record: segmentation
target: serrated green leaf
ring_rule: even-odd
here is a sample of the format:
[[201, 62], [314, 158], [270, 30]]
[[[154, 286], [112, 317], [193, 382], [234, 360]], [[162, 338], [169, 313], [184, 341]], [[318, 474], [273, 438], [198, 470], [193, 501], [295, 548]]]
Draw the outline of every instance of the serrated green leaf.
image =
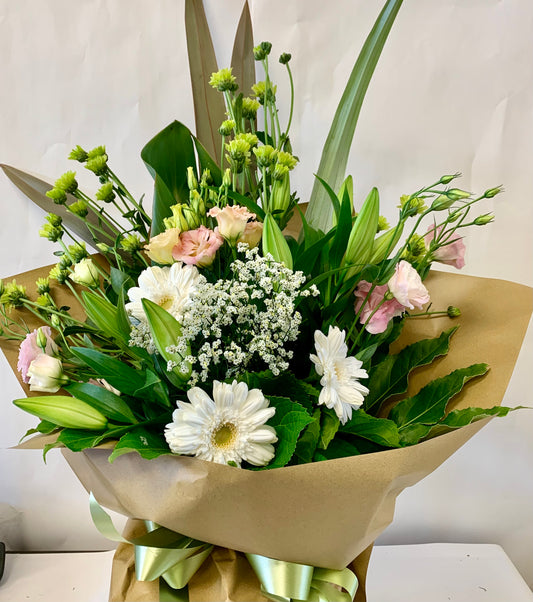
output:
[[64, 388], [75, 397], [82, 400], [98, 410], [107, 418], [121, 422], [136, 423], [137, 421], [133, 413], [123, 398], [104, 388], [90, 383], [72, 383]]
[[[322, 178], [334, 189], [338, 189], [343, 179], [360, 110], [371, 78], [390, 30], [403, 0], [388, 0], [381, 12], [365, 42], [353, 69], [335, 114], [322, 154], [318, 174]], [[332, 209], [329, 201], [319, 182], [315, 180], [307, 212], [310, 225], [326, 232], [332, 227]]]
[[321, 450], [326, 450], [338, 431], [340, 426], [340, 422], [335, 412], [326, 408], [322, 410], [321, 427], [320, 436], [318, 446]]
[[296, 445], [295, 454], [300, 463], [308, 463], [312, 461], [318, 444], [321, 429], [320, 426], [320, 418], [321, 414], [320, 409], [317, 408], [313, 414], [313, 421], [307, 426], [298, 440]]
[[314, 420], [301, 405], [284, 397], [268, 397], [271, 406], [276, 408], [276, 414], [266, 423], [275, 428], [278, 437], [278, 441], [275, 445], [275, 457], [266, 468], [270, 469], [283, 467], [290, 461], [294, 453], [299, 435], [304, 428]]
[[342, 433], [348, 433], [366, 439], [384, 447], [394, 448], [400, 446], [399, 434], [397, 425], [391, 420], [368, 415], [361, 408], [352, 414], [352, 418], [344, 425], [339, 428]]
[[164, 454], [169, 454], [171, 453], [163, 435], [156, 434], [143, 427], [138, 427], [130, 431], [120, 438], [109, 458], [109, 462], [111, 462], [121, 455], [135, 451], [143, 458], [148, 459], [152, 459]]
[[402, 443], [410, 444], [413, 436], [419, 436], [420, 430], [413, 431], [410, 427], [417, 424], [434, 425], [444, 417], [447, 405], [450, 399], [462, 390], [464, 384], [473, 378], [484, 375], [488, 370], [488, 366], [484, 364], [475, 364], [466, 368], [456, 370], [446, 376], [434, 380], [421, 389], [415, 396], [402, 400], [394, 406], [388, 417], [397, 424], [402, 435]]
[[378, 412], [383, 402], [393, 395], [404, 393], [407, 389], [408, 375], [414, 368], [431, 363], [436, 357], [444, 355], [448, 352], [450, 339], [458, 327], [454, 327], [442, 333], [439, 337], [432, 339], [425, 339], [408, 346], [397, 354], [388, 356], [371, 371], [368, 383], [369, 393], [364, 402], [364, 408], [367, 413], [372, 409], [374, 414]]

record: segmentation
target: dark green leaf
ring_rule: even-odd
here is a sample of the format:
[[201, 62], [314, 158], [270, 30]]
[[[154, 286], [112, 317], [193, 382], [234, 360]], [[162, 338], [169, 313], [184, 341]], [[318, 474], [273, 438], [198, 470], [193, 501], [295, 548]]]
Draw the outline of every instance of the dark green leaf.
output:
[[321, 183], [331, 202], [334, 213], [338, 222], [339, 218], [341, 207], [339, 200], [335, 192], [331, 187], [324, 179], [319, 176], [315, 174], [315, 178]]
[[76, 429], [65, 428], [61, 432], [56, 443], [62, 444], [69, 449], [76, 452], [85, 449], [95, 447], [98, 443], [101, 436], [100, 434], [95, 434], [94, 431], [87, 431]]
[[114, 461], [119, 456], [133, 451], [137, 452], [143, 458], [148, 459], [152, 459], [161, 455], [171, 453], [163, 435], [156, 434], [143, 427], [137, 427], [120, 438], [109, 458], [110, 462]]
[[330, 444], [326, 450], [320, 450], [315, 453], [314, 461], [322, 461], [359, 455], [360, 453], [357, 447], [342, 439], [334, 439]]
[[265, 212], [258, 204], [248, 197], [241, 194], [232, 190], [228, 190], [227, 193], [228, 197], [237, 202], [238, 205], [244, 206], [251, 212], [256, 214], [259, 220], [264, 220], [265, 216]]
[[126, 344], [129, 340], [130, 326], [128, 321], [125, 325], [118, 317], [118, 312], [117, 307], [105, 298], [91, 291], [86, 290], [82, 292], [85, 312], [92, 323], [96, 325], [100, 330], [105, 335]]
[[213, 185], [219, 187], [222, 182], [222, 176], [221, 171], [214, 159], [209, 154], [202, 144], [197, 138], [193, 136], [193, 141], [198, 155], [199, 167], [199, 174], [201, 175], [205, 169], [209, 169], [213, 183]]
[[344, 425], [340, 427], [340, 432], [356, 435], [385, 447], [399, 447], [400, 445], [398, 429], [397, 425], [392, 421], [387, 419], [374, 417], [367, 414], [361, 409], [353, 413], [352, 418]]
[[312, 461], [317, 447], [320, 435], [320, 418], [321, 414], [320, 409], [317, 408], [313, 414], [313, 421], [307, 426], [298, 440], [296, 445], [295, 454], [300, 463], [308, 463]]
[[372, 371], [367, 385], [370, 391], [364, 402], [364, 409], [368, 412], [372, 409], [374, 413], [378, 412], [383, 402], [393, 395], [404, 393], [407, 389], [408, 375], [414, 368], [431, 363], [437, 357], [448, 353], [450, 339], [458, 327], [454, 327], [442, 333], [439, 337], [432, 339], [424, 339], [406, 347], [399, 354], [387, 356], [384, 361], [377, 365]]
[[334, 438], [340, 426], [340, 422], [335, 412], [332, 410], [325, 408], [322, 412], [321, 426], [320, 437], [318, 447], [322, 450], [326, 450], [331, 442]]
[[101, 412], [107, 418], [121, 422], [133, 423], [137, 422], [133, 413], [123, 398], [100, 386], [89, 383], [72, 383], [64, 388], [75, 397], [82, 400]]
[[110, 274], [110, 279], [111, 285], [115, 293], [119, 295], [120, 291], [125, 289], [127, 291], [130, 287], [134, 286], [134, 282], [132, 278], [127, 274], [120, 270], [114, 267], [111, 267]]
[[319, 392], [316, 388], [293, 375], [292, 373], [286, 372], [282, 373], [278, 376], [274, 376], [270, 370], [262, 372], [246, 373], [243, 380], [247, 383], [249, 388], [259, 388], [266, 397], [272, 396], [277, 397], [281, 392], [285, 398], [288, 398], [302, 405], [310, 412], [315, 400], [318, 399]]

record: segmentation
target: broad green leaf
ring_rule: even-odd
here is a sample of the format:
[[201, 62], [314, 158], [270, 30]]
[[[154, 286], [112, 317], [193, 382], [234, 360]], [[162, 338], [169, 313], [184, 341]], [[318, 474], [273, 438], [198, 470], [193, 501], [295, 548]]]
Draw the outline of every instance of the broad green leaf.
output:
[[55, 424], [46, 420], [41, 420], [37, 427], [29, 429], [21, 438], [20, 441], [31, 435], [39, 433], [42, 434], [49, 434], [59, 427]]
[[119, 296], [120, 291], [125, 289], [127, 290], [131, 287], [135, 285], [134, 281], [129, 275], [122, 271], [114, 267], [111, 267], [110, 272], [110, 280], [113, 291]]
[[340, 204], [338, 196], [328, 183], [322, 178], [315, 174], [316, 179], [321, 183], [328, 197], [331, 202], [333, 211], [333, 221], [332, 226], [335, 226], [338, 221], [340, 212]]
[[388, 419], [374, 417], [367, 414], [361, 408], [353, 413], [352, 418], [344, 425], [339, 428], [342, 433], [347, 433], [361, 437], [385, 447], [399, 447], [400, 443], [398, 429], [397, 425], [392, 421]]
[[213, 157], [217, 157], [220, 151], [221, 138], [217, 130], [226, 117], [223, 95], [209, 85], [210, 76], [218, 70], [216, 58], [202, 0], [185, 0], [185, 20], [189, 65], [195, 114], [196, 134], [209, 154]]
[[271, 213], [266, 213], [264, 221], [264, 225], [262, 239], [262, 248], [264, 256], [265, 255], [270, 252], [275, 261], [282, 263], [289, 269], [293, 269], [293, 261], [289, 246], [283, 234]]
[[238, 204], [246, 207], [250, 212], [255, 213], [260, 220], [264, 220], [265, 216], [265, 212], [258, 204], [248, 197], [239, 193], [234, 191], [228, 190], [226, 195], [233, 200]]
[[61, 432], [56, 443], [63, 445], [72, 451], [78, 452], [88, 448], [94, 448], [100, 441], [102, 435], [95, 435], [94, 431], [90, 431], [77, 429], [64, 428]]
[[72, 383], [64, 388], [75, 397], [87, 403], [98, 410], [109, 419], [121, 422], [136, 423], [137, 421], [132, 411], [124, 399], [103, 387], [90, 383]]
[[335, 412], [325, 408], [322, 412], [320, 437], [318, 447], [322, 450], [326, 450], [338, 431], [340, 426], [340, 422]]
[[320, 426], [320, 418], [321, 414], [320, 409], [317, 408], [313, 414], [313, 421], [309, 423], [298, 440], [296, 445], [295, 454], [300, 463], [308, 463], [312, 461], [318, 444], [321, 429]]
[[187, 183], [187, 167], [191, 166], [196, 167], [196, 160], [191, 133], [187, 127], [178, 121], [174, 121], [149, 141], [141, 151], [141, 156], [155, 181], [152, 223], [152, 237], [164, 230], [163, 219], [172, 215], [170, 208], [173, 204], [189, 201], [189, 191]]
[[[365, 42], [353, 69], [337, 109], [323, 151], [317, 174], [334, 189], [338, 189], [344, 177], [348, 157], [361, 107], [371, 78], [390, 30], [403, 0], [387, 0], [387, 1]], [[326, 194], [318, 181], [315, 181], [306, 215], [311, 226], [326, 232], [332, 227], [332, 209]]]
[[424, 437], [426, 439], [432, 438], [450, 431], [460, 428], [489, 417], [504, 417], [510, 412], [519, 409], [527, 409], [522, 406], [512, 408], [506, 407], [496, 406], [488, 409], [472, 407], [458, 410], [454, 410], [447, 415], [443, 420], [432, 426]]
[[14, 405], [33, 415], [37, 416], [43, 420], [53, 423], [58, 426], [69, 428], [92, 430], [101, 430], [105, 428], [107, 424], [107, 419], [101, 412], [84, 402], [73, 397], [57, 395], [48, 395], [46, 396], [37, 396], [14, 400]]
[[86, 290], [82, 292], [85, 312], [90, 320], [107, 336], [127, 344], [129, 338], [130, 328], [129, 323], [125, 324], [119, 319], [117, 307], [105, 298], [91, 291]]
[[109, 462], [111, 462], [121, 455], [135, 451], [143, 458], [148, 459], [152, 459], [161, 455], [171, 453], [167, 443], [163, 435], [156, 434], [143, 427], [138, 427], [123, 435], [119, 440], [109, 458]]
[[244, 4], [237, 29], [232, 54], [231, 65], [233, 69], [232, 73], [236, 78], [238, 85], [245, 96], [250, 93], [251, 87], [255, 82], [255, 60], [253, 54], [253, 31], [248, 1], [246, 0]]
[[345, 194], [343, 197], [339, 212], [337, 224], [335, 231], [335, 237], [331, 246], [331, 266], [335, 268], [339, 267], [344, 256], [352, 228], [352, 220], [353, 206], [349, 195]]
[[425, 386], [414, 396], [398, 402], [392, 409], [388, 417], [398, 425], [401, 432], [414, 424], [434, 425], [444, 417], [447, 405], [451, 398], [461, 391], [465, 383], [473, 378], [484, 375], [488, 370], [488, 366], [484, 364], [475, 364], [466, 368], [456, 370], [446, 376], [436, 379]]
[[458, 327], [454, 327], [442, 333], [439, 337], [432, 339], [425, 339], [408, 346], [397, 354], [388, 356], [372, 370], [368, 383], [369, 393], [364, 402], [364, 408], [367, 413], [372, 409], [374, 413], [378, 412], [383, 402], [393, 395], [404, 393], [407, 389], [408, 375], [414, 368], [431, 363], [437, 357], [448, 353], [450, 339]]
[[353, 445], [345, 440], [335, 438], [330, 444], [326, 450], [317, 450], [314, 457], [313, 461], [322, 461], [359, 455], [360, 451]]
[[206, 168], [210, 171], [213, 185], [219, 187], [222, 182], [222, 176], [221, 171], [218, 165], [198, 139], [193, 136], [193, 141], [198, 157], [199, 167], [198, 172], [199, 170], [200, 177]]
[[289, 372], [283, 372], [278, 376], [274, 376], [270, 370], [260, 372], [255, 372], [245, 373], [243, 379], [248, 385], [249, 389], [255, 388], [260, 389], [266, 397], [273, 396], [278, 396], [281, 391], [284, 396], [300, 404], [310, 412], [315, 402], [319, 395], [319, 391], [313, 386], [298, 378]]
[[298, 438], [302, 430], [314, 420], [301, 405], [284, 397], [269, 397], [270, 406], [275, 407], [277, 413], [266, 423], [275, 428], [278, 438], [278, 442], [274, 444], [275, 450], [275, 457], [266, 468], [279, 468], [284, 466], [289, 462], [295, 451]]
[[313, 270], [316, 262], [323, 250], [326, 244], [332, 239], [335, 234], [336, 230], [332, 229], [327, 235], [321, 237], [301, 254], [298, 256], [295, 269], [304, 271], [305, 274], [310, 274]]

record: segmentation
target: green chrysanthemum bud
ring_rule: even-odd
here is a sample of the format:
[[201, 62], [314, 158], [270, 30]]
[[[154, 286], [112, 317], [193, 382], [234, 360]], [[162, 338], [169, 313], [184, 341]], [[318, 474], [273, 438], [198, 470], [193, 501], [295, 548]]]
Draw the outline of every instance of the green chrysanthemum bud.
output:
[[88, 257], [88, 253], [86, 248], [85, 243], [81, 242], [80, 243], [76, 243], [68, 247], [68, 252], [74, 263], [77, 263], [86, 257]]
[[245, 119], [252, 120], [256, 120], [257, 112], [261, 104], [255, 99], [250, 98], [245, 96], [242, 101], [242, 114]]
[[225, 137], [230, 136], [232, 133], [235, 127], [236, 126], [235, 121], [230, 119], [231, 120], [226, 120], [220, 125], [219, 130], [219, 134]]
[[108, 203], [112, 202], [116, 197], [113, 186], [113, 182], [105, 182], [101, 187], [96, 193], [96, 199], [103, 202]]
[[120, 247], [124, 250], [131, 253], [142, 250], [143, 243], [140, 239], [136, 234], [130, 234], [123, 237], [120, 242]]
[[50, 288], [49, 279], [45, 277], [41, 277], [43, 278], [38, 278], [36, 282], [37, 292], [41, 295], [45, 294], [50, 292]]
[[49, 272], [49, 278], [55, 280], [60, 284], [64, 284], [68, 279], [69, 273], [67, 270], [61, 268], [60, 264], [56, 264]]
[[461, 314], [461, 312], [459, 308], [454, 306], [448, 306], [447, 311], [448, 316], [451, 318], [459, 317]]
[[409, 239], [407, 243], [406, 248], [402, 254], [402, 258], [411, 263], [416, 263], [419, 258], [426, 254], [427, 250], [425, 243], [424, 237], [417, 234], [413, 234]]
[[272, 165], [276, 162], [278, 151], [270, 145], [265, 145], [252, 149], [256, 157], [257, 163], [259, 167], [268, 167]]
[[228, 91], [236, 91], [238, 87], [235, 76], [232, 75], [232, 67], [228, 68], [224, 68], [212, 74], [209, 83], [211, 86], [221, 92]]
[[67, 270], [72, 264], [72, 260], [69, 256], [68, 254], [63, 254], [60, 259], [58, 266], [63, 270]]
[[261, 105], [263, 105], [265, 101], [265, 95], [269, 102], [275, 102], [275, 95], [277, 90], [277, 86], [267, 85], [265, 81], [260, 81], [253, 85], [252, 88], [254, 95], [258, 100]]
[[39, 236], [47, 239], [52, 242], [56, 242], [62, 238], [63, 233], [63, 229], [60, 227], [56, 227], [46, 222], [39, 231]]
[[105, 156], [106, 160], [108, 159], [106, 151], [105, 146], [101, 145], [94, 148], [87, 153], [87, 156], [89, 160], [93, 159], [98, 157]]
[[13, 281], [4, 285], [4, 289], [2, 294], [0, 298], [0, 304], [8, 307], [9, 308], [15, 308], [23, 306], [23, 301], [28, 298], [26, 292], [26, 288], [21, 285], [17, 285], [16, 280]]
[[278, 163], [276, 163], [272, 175], [275, 181], [276, 180], [282, 180], [289, 172], [289, 168], [285, 165]]
[[108, 170], [107, 163], [107, 155], [100, 155], [88, 160], [85, 166], [85, 168], [89, 170], [98, 176], [102, 176], [106, 175]]
[[286, 64], [291, 60], [292, 56], [290, 53], [282, 53], [279, 58], [279, 62], [282, 64]]
[[45, 193], [47, 197], [51, 199], [57, 204], [63, 204], [66, 202], [67, 198], [65, 191], [58, 188], [52, 188], [52, 189], [48, 191]]
[[235, 140], [243, 140], [248, 144], [250, 149], [254, 147], [259, 143], [259, 139], [258, 138], [255, 134], [249, 133], [242, 133], [236, 135]]
[[67, 206], [67, 210], [81, 218], [85, 218], [88, 213], [88, 205], [84, 200], [79, 200], [69, 206]]
[[56, 306], [55, 305], [52, 299], [48, 293], [44, 293], [37, 297], [36, 302], [38, 306], [44, 309], [50, 308], [54, 308]]
[[248, 164], [250, 159], [250, 145], [243, 139], [235, 139], [225, 145], [225, 147], [228, 152], [227, 157], [230, 163], [231, 169], [236, 173], [242, 173], [244, 166]]
[[503, 191], [503, 186], [499, 186], [494, 188], [489, 189], [484, 193], [483, 197], [486, 198], [492, 198]]
[[271, 42], [261, 42], [258, 46], [254, 47], [253, 50], [254, 57], [256, 61], [261, 61], [265, 59], [270, 53], [272, 46]]
[[450, 183], [452, 181], [457, 178], [461, 176], [460, 172], [452, 175], [445, 175], [440, 178], [439, 183], [440, 184], [446, 185]]
[[297, 163], [298, 159], [288, 152], [284, 151], [279, 151], [277, 155], [277, 163], [288, 168], [289, 170], [293, 170]]
[[60, 227], [62, 224], [62, 218], [58, 215], [51, 213], [49, 213], [46, 217], [47, 220], [50, 224], [51, 225], [55, 227]]
[[485, 215], [481, 215], [476, 218], [475, 219], [473, 223], [480, 226], [486, 225], [490, 223], [494, 220], [494, 215], [492, 214], [483, 214]]
[[389, 224], [386, 218], [386, 217], [380, 215], [378, 219], [378, 221], [377, 232], [381, 232], [389, 229]]
[[400, 205], [397, 206], [402, 210], [403, 217], [411, 217], [415, 215], [423, 213], [427, 208], [424, 202], [424, 199], [419, 197], [411, 197], [411, 195], [402, 195], [400, 198]]
[[435, 211], [439, 211], [448, 209], [452, 206], [455, 201], [447, 196], [445, 195], [439, 195], [433, 202], [431, 206], [431, 210]]
[[190, 191], [195, 190], [198, 188], [198, 182], [192, 166], [188, 166], [187, 169], [187, 181], [188, 187]]
[[77, 190], [78, 186], [75, 176], [75, 172], [67, 171], [56, 181], [54, 187], [67, 193], [73, 193]]
[[112, 248], [107, 245], [108, 244], [102, 243], [96, 243], [96, 246], [99, 251], [105, 254], [111, 252], [112, 252]]
[[463, 199], [470, 198], [471, 194], [471, 193], [461, 190], [462, 189], [453, 188], [453, 189], [446, 190], [444, 194], [449, 198], [453, 200], [458, 200]]
[[86, 161], [88, 157], [87, 153], [81, 146], [77, 145], [70, 153], [68, 157], [71, 160], [75, 160], [82, 163]]

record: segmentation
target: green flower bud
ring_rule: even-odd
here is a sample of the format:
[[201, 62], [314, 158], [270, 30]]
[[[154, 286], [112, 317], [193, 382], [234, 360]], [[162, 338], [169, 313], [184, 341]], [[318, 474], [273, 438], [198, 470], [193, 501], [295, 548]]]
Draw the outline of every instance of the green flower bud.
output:
[[424, 212], [427, 208], [424, 202], [424, 199], [419, 197], [413, 197], [410, 195], [402, 195], [400, 198], [400, 205], [397, 206], [402, 210], [402, 217], [411, 217]]
[[67, 193], [73, 193], [77, 190], [78, 184], [75, 178], [75, 172], [69, 171], [61, 176], [55, 183], [54, 187]]
[[491, 223], [494, 219], [494, 215], [492, 214], [485, 214], [479, 216], [475, 219], [473, 223], [476, 225], [482, 226]]
[[211, 86], [221, 92], [228, 91], [236, 91], [238, 87], [235, 76], [232, 75], [232, 67], [228, 68], [224, 68], [212, 74], [209, 83]]
[[37, 297], [36, 302], [41, 308], [45, 309], [49, 308], [53, 308], [56, 306], [55, 305], [49, 293], [44, 293]]
[[255, 99], [250, 98], [248, 97], [244, 97], [242, 103], [242, 114], [245, 119], [252, 120], [256, 120], [257, 112], [261, 104]]
[[290, 179], [288, 173], [289, 171], [287, 167], [278, 164], [275, 168], [273, 176], [274, 180], [272, 188], [270, 203], [271, 211], [281, 210], [283, 212], [287, 210], [290, 202]]
[[58, 215], [51, 213], [49, 213], [46, 217], [47, 220], [50, 224], [51, 225], [55, 227], [60, 227], [62, 224], [62, 218]]
[[271, 42], [263, 42], [257, 46], [253, 48], [253, 53], [256, 61], [261, 61], [265, 59], [270, 53], [272, 46]]
[[104, 254], [111, 252], [112, 252], [112, 248], [107, 245], [108, 244], [103, 243], [99, 242], [101, 243], [96, 243], [96, 246], [99, 251]]
[[57, 204], [63, 204], [66, 202], [67, 198], [65, 191], [58, 188], [52, 188], [52, 189], [48, 191], [45, 193], [47, 197], [51, 199]]
[[116, 196], [114, 191], [113, 182], [105, 182], [101, 187], [96, 193], [96, 199], [106, 203], [110, 203], [114, 200]]
[[424, 238], [422, 235], [414, 234], [408, 239], [406, 247], [402, 255], [402, 259], [404, 259], [410, 263], [416, 264], [419, 259], [426, 254], [427, 250]]
[[448, 316], [451, 318], [459, 317], [461, 314], [461, 312], [459, 308], [452, 306], [448, 306], [447, 311]]
[[222, 186], [226, 188], [230, 187], [232, 182], [231, 179], [231, 173], [229, 168], [226, 168], [223, 175], [222, 182]]
[[40, 327], [37, 331], [37, 335], [35, 340], [37, 345], [43, 352], [44, 353], [46, 353], [46, 348], [48, 343], [48, 339], [46, 335], [42, 330]]
[[193, 212], [198, 218], [200, 220], [205, 217], [206, 213], [206, 209], [205, 202], [202, 196], [196, 190], [192, 190], [190, 194], [190, 205]]
[[253, 152], [256, 157], [257, 163], [259, 167], [268, 167], [272, 165], [276, 162], [278, 151], [270, 145], [264, 145], [253, 149]]
[[275, 102], [275, 95], [277, 90], [277, 86], [267, 85], [265, 81], [260, 81], [253, 85], [252, 88], [254, 95], [258, 100], [261, 105], [263, 105], [265, 101], [265, 97], [270, 102]]
[[282, 64], [288, 64], [292, 57], [292, 55], [288, 53], [282, 53], [279, 58], [279, 62]]
[[61, 270], [67, 270], [72, 264], [73, 263], [71, 259], [68, 254], [63, 254], [58, 264]]
[[277, 155], [277, 163], [288, 168], [289, 170], [293, 170], [297, 163], [298, 159], [288, 152], [283, 151], [279, 151]]
[[15, 308], [23, 306], [23, 301], [28, 298], [26, 292], [26, 288], [21, 285], [17, 285], [16, 280], [13, 281], [4, 285], [4, 289], [2, 294], [0, 298], [0, 304], [5, 305], [9, 308]]
[[445, 175], [440, 178], [439, 183], [440, 184], [446, 185], [461, 175], [460, 173], [455, 173], [457, 174], [449, 175]]
[[[67, 396], [50, 395], [48, 396], [39, 396], [14, 400], [14, 404], [23, 410], [55, 424], [60, 427], [96, 431], [104, 430], [107, 425], [107, 418], [100, 412], [88, 404], [76, 398]], [[51, 368], [47, 367], [39, 371], [39, 380], [43, 380], [32, 390], [57, 392], [61, 386], [67, 383], [68, 379], [54, 365]], [[55, 361], [56, 358], [49, 358]]]
[[236, 173], [242, 173], [244, 166], [248, 164], [250, 160], [250, 146], [246, 140], [242, 139], [235, 139], [225, 145], [225, 147], [228, 152], [226, 156], [230, 164], [232, 170]]
[[454, 200], [445, 195], [439, 195], [433, 202], [431, 206], [431, 210], [435, 211], [439, 211], [444, 210], [449, 208], [454, 204]]
[[36, 282], [37, 292], [41, 295], [45, 294], [50, 292], [50, 288], [49, 279], [47, 278], [38, 278]]
[[88, 156], [87, 152], [80, 146], [78, 144], [70, 153], [68, 157], [71, 160], [75, 160], [81, 163], [85, 162], [87, 160]]
[[219, 130], [219, 134], [225, 137], [230, 136], [232, 133], [235, 127], [236, 126], [235, 121], [230, 119], [231, 120], [226, 120], [220, 125]]
[[212, 178], [210, 170], [207, 168], [205, 168], [202, 173], [200, 184], [200, 188], [204, 189], [208, 187], [212, 182]]
[[254, 147], [259, 143], [259, 139], [258, 138], [255, 134], [249, 133], [242, 133], [236, 135], [235, 140], [243, 140], [248, 144], [250, 149]]
[[67, 206], [67, 210], [81, 218], [85, 218], [88, 213], [88, 205], [84, 200], [79, 200], [69, 206]]
[[100, 282], [98, 271], [91, 258], [84, 258], [75, 265], [73, 272], [69, 275], [70, 279], [77, 284], [92, 288], [98, 287]]
[[446, 190], [444, 194], [449, 198], [453, 200], [458, 200], [463, 199], [470, 198], [471, 194], [471, 193], [461, 190], [462, 189], [453, 188], [453, 189]]
[[176, 204], [171, 207], [172, 213], [172, 217], [166, 218], [164, 220], [165, 229], [178, 228], [182, 232], [197, 229], [201, 224], [199, 217], [194, 210], [186, 204]]
[[56, 242], [62, 238], [63, 233], [63, 229], [60, 227], [55, 227], [48, 223], [45, 223], [39, 231], [39, 236], [47, 239], [52, 242]]
[[285, 165], [279, 164], [281, 163], [276, 163], [276, 164], [273, 171], [273, 176], [274, 180], [282, 180], [289, 172], [289, 168]]
[[85, 166], [85, 168], [91, 171], [98, 176], [102, 176], [107, 175], [108, 170], [107, 163], [107, 155], [100, 155], [88, 160]]
[[130, 234], [123, 237], [120, 241], [120, 247], [124, 250], [128, 252], [133, 253], [142, 249], [143, 243], [136, 234]]
[[74, 263], [77, 263], [86, 257], [88, 257], [88, 253], [86, 249], [85, 243], [81, 242], [82, 243], [76, 243], [68, 247], [68, 252]]
[[389, 229], [389, 224], [386, 218], [386, 217], [380, 215], [378, 219], [378, 221], [377, 232], [381, 232]]
[[499, 186], [494, 188], [489, 189], [484, 193], [483, 197], [486, 198], [492, 198], [503, 191], [503, 186]]
[[100, 145], [94, 148], [87, 153], [87, 154], [89, 160], [99, 157], [104, 157], [105, 155], [106, 160], [106, 162], [108, 158], [106, 152], [105, 146]]
[[198, 187], [198, 182], [192, 166], [188, 166], [187, 169], [187, 181], [189, 190], [196, 190]]
[[49, 271], [49, 278], [56, 280], [59, 284], [63, 284], [66, 282], [69, 275], [69, 272], [61, 267], [58, 263]]

